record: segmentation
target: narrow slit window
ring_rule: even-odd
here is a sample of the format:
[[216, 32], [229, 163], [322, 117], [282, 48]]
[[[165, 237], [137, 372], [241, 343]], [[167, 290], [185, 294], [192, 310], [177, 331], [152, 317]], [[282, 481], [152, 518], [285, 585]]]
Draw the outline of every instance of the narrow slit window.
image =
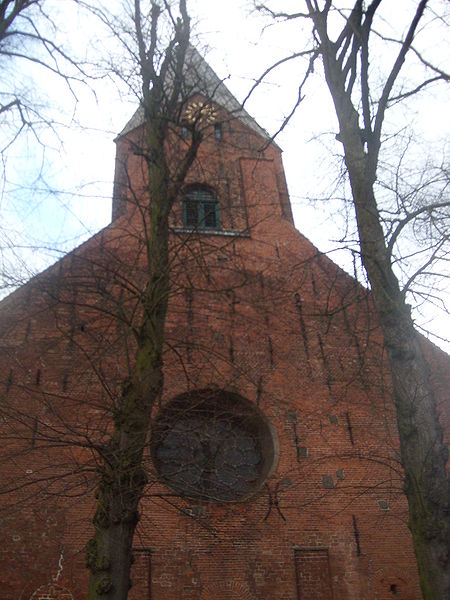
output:
[[222, 128], [222, 124], [220, 123], [216, 123], [214, 126], [214, 131], [215, 139], [218, 141], [222, 140], [223, 135]]

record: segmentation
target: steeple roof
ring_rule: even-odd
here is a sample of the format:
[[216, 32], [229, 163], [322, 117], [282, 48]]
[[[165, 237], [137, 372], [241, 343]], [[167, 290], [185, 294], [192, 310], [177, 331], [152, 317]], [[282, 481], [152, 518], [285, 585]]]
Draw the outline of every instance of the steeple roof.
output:
[[[194, 46], [189, 46], [186, 56], [185, 67], [185, 74], [186, 98], [199, 94], [207, 98], [220, 106], [255, 132], [267, 140], [271, 139], [269, 135], [247, 112], [229, 90], [197, 50]], [[123, 136], [144, 123], [144, 111], [141, 105], [128, 122], [120, 133], [119, 137]]]

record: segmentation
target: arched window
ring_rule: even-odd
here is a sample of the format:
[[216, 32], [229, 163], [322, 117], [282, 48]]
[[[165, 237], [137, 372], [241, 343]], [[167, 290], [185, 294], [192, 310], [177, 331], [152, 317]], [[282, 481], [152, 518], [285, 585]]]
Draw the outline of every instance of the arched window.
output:
[[185, 227], [203, 229], [220, 229], [220, 212], [218, 200], [216, 194], [208, 187], [199, 185], [190, 187], [183, 193], [183, 223]]

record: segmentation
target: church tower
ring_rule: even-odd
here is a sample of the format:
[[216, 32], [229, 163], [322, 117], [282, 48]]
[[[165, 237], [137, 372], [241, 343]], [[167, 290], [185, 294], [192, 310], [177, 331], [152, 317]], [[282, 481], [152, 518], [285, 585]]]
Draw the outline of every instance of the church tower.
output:
[[[195, 78], [175, 139], [173, 153], [190, 138], [192, 119], [202, 119], [205, 136], [170, 217], [171, 292], [165, 331], [164, 390], [152, 418], [152, 429], [145, 460], [147, 482], [134, 541], [131, 600], [381, 600], [421, 598], [398, 459], [398, 440], [383, 347], [368, 291], [319, 252], [294, 226], [279, 147], [245, 111], [200, 55], [191, 49]], [[110, 431], [115, 404], [134, 352], [133, 332], [127, 329], [128, 317], [141, 309], [132, 292], [144, 284], [142, 264], [145, 247], [142, 226], [146, 166], [138, 149], [145, 125], [139, 109], [118, 137], [112, 218], [110, 225], [3, 301], [0, 306], [2, 406], [1, 410], [2, 536], [0, 577], [3, 600], [82, 600], [86, 594], [85, 544], [92, 535], [96, 463], [94, 445]], [[433, 350], [437, 394], [446, 390], [446, 356]]]

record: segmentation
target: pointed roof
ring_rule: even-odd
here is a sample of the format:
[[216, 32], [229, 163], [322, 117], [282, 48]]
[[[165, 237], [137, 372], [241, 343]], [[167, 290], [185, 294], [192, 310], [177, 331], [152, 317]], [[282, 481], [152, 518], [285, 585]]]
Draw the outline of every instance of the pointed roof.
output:
[[[269, 134], [252, 118], [228, 89], [202, 56], [191, 44], [187, 50], [184, 71], [185, 69], [185, 75], [186, 97], [200, 94], [214, 102], [223, 108], [260, 136], [267, 140], [271, 140]], [[117, 137], [123, 136], [144, 123], [144, 111], [142, 106], [140, 106]]]

